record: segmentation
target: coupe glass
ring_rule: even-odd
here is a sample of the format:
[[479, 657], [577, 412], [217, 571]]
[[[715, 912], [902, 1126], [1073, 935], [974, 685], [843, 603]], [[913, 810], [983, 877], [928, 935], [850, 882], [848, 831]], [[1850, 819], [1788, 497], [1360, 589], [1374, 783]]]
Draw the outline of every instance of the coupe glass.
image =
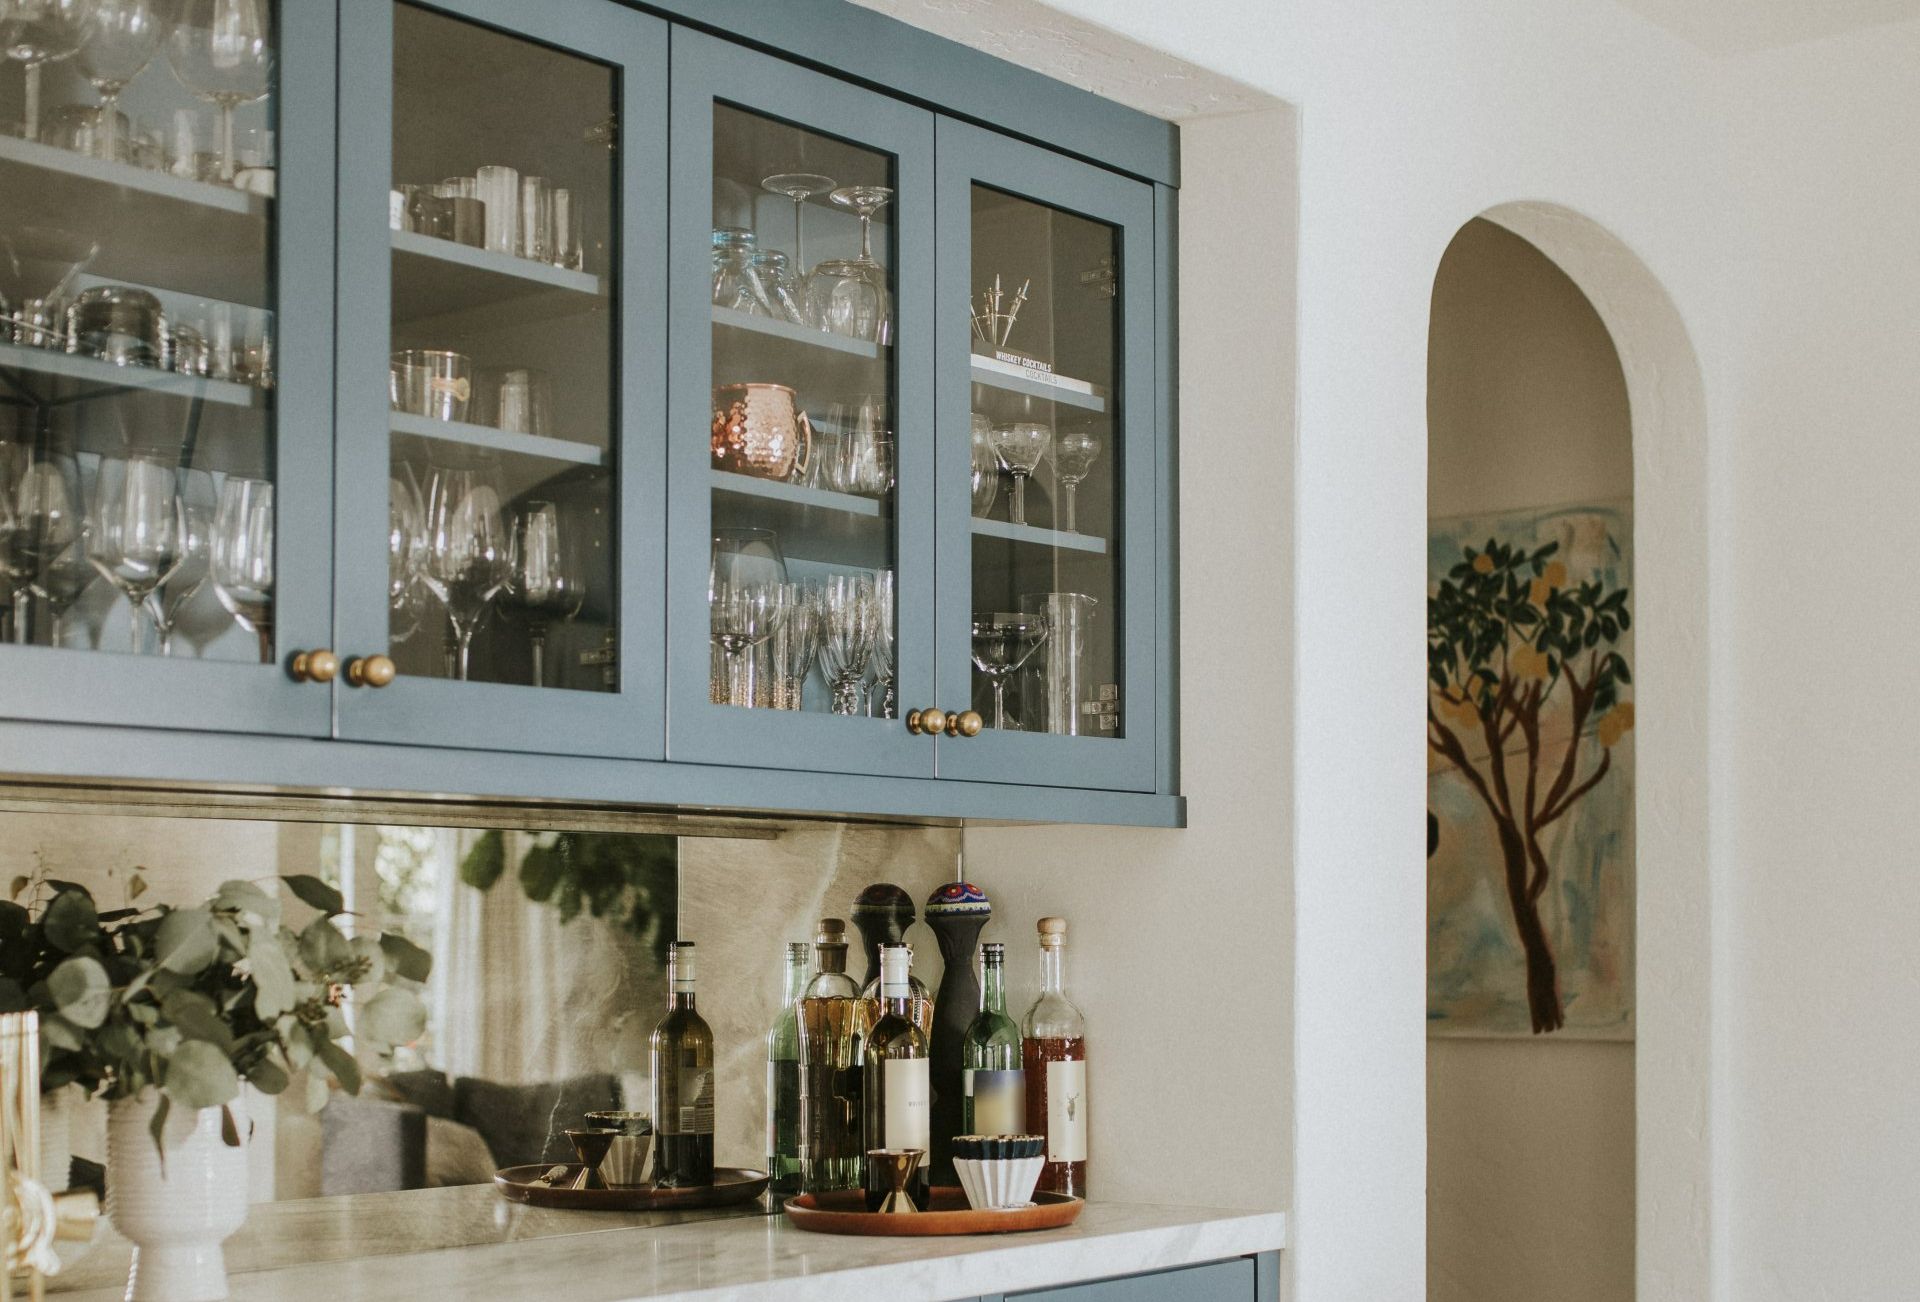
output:
[[806, 587], [796, 583], [780, 584], [777, 598], [779, 613], [771, 644], [773, 671], [772, 708], [798, 711], [804, 708], [804, 685], [812, 670], [817, 652], [820, 620], [819, 611]]
[[515, 512], [510, 526], [509, 575], [498, 602], [503, 612], [525, 624], [529, 630], [532, 686], [544, 688], [544, 648], [552, 624], [573, 621], [584, 603], [584, 581], [565, 543], [559, 510], [552, 502], [531, 501]]
[[871, 576], [838, 573], [821, 580], [815, 595], [820, 621], [820, 664], [831, 689], [831, 708], [834, 714], [850, 716], [860, 714], [861, 694], [860, 687], [870, 665], [881, 616]]
[[1014, 480], [1009, 513], [1010, 522], [1017, 525], [1026, 525], [1025, 500], [1026, 483], [1046, 454], [1052, 439], [1051, 427], [1040, 422], [1022, 421], [994, 426], [992, 430], [993, 451]]
[[403, 643], [418, 630], [417, 597], [425, 556], [423, 509], [419, 497], [410, 479], [396, 474], [389, 478], [389, 640], [395, 644]]
[[[881, 697], [880, 717], [890, 719], [895, 717], [896, 704], [895, 685], [896, 668], [895, 631], [892, 615], [895, 605], [895, 573], [890, 568], [875, 572], [873, 585], [876, 614], [872, 667], [875, 689], [879, 690]], [[872, 695], [869, 691], [867, 714], [873, 714]]]
[[170, 31], [170, 0], [93, 0], [94, 28], [79, 53], [77, 64], [101, 98], [96, 136], [98, 156], [108, 160], [118, 159], [119, 95], [147, 66]]
[[1005, 730], [1008, 726], [1004, 698], [1005, 679], [1022, 669], [1047, 636], [1047, 625], [1039, 616], [1003, 613], [976, 616], [972, 624], [972, 658], [975, 668], [989, 679], [994, 693], [993, 728]]
[[834, 203], [858, 212], [861, 222], [862, 238], [860, 255], [854, 259], [827, 259], [815, 267], [808, 280], [807, 313], [812, 324], [821, 331], [882, 344], [892, 342], [892, 306], [886, 270], [871, 255], [871, 218], [893, 196], [891, 188], [880, 186], [846, 186], [831, 192]]
[[426, 553], [422, 579], [446, 609], [455, 646], [454, 676], [462, 682], [469, 678], [471, 640], [509, 577], [510, 550], [499, 492], [489, 469], [468, 467], [438, 467], [430, 479], [425, 512]]
[[725, 695], [728, 704], [750, 708], [756, 701], [757, 691], [754, 650], [772, 637], [781, 614], [780, 591], [787, 581], [787, 572], [775, 532], [762, 529], [727, 529], [715, 531], [712, 541], [709, 583], [710, 634], [724, 658]]
[[230, 475], [222, 484], [215, 514], [210, 555], [210, 576], [217, 599], [241, 626], [257, 634], [260, 662], [271, 663], [275, 580], [275, 485], [265, 480]]
[[971, 417], [971, 490], [972, 514], [977, 517], [988, 517], [996, 499], [1000, 475], [999, 457], [994, 448], [992, 423], [984, 413], [974, 412]]
[[192, 94], [217, 106], [221, 114], [221, 180], [231, 183], [235, 174], [234, 110], [241, 104], [264, 98], [270, 88], [274, 57], [270, 0], [177, 0], [175, 25], [168, 39], [168, 59], [178, 80]]
[[174, 636], [183, 612], [206, 584], [211, 574], [212, 535], [218, 510], [218, 496], [210, 473], [202, 470], [181, 470], [176, 485], [181, 501], [181, 554], [179, 563], [147, 602], [159, 635], [159, 654], [171, 656]]
[[23, 118], [25, 139], [39, 139], [41, 71], [46, 64], [62, 61], [74, 55], [88, 39], [94, 23], [95, 0], [0, 0], [0, 40], [8, 57], [24, 65], [25, 96]]
[[831, 191], [836, 185], [832, 178], [818, 174], [796, 173], [782, 173], [763, 178], [762, 185], [765, 190], [788, 197], [793, 202], [795, 219], [795, 241], [792, 265], [796, 270], [805, 267], [803, 235], [803, 207], [805, 200], [813, 194]]
[[1057, 480], [1064, 489], [1058, 528], [1068, 532], [1077, 532], [1076, 513], [1076, 492], [1078, 484], [1085, 479], [1103, 447], [1101, 439], [1084, 426], [1064, 430], [1055, 437], [1052, 449]]
[[125, 597], [132, 607], [131, 650], [137, 655], [144, 650], [152, 617], [147, 601], [181, 562], [182, 508], [177, 489], [176, 458], [162, 453], [134, 451], [123, 457], [103, 457], [96, 473], [91, 523], [88, 534], [89, 558], [99, 572]]
[[13, 640], [24, 643], [31, 640], [30, 614], [33, 596], [41, 592], [41, 577], [83, 534], [83, 511], [79, 475], [74, 459], [61, 453], [25, 452], [15, 462], [14, 473], [8, 478], [6, 508], [0, 515], [0, 566], [4, 566], [13, 601]]

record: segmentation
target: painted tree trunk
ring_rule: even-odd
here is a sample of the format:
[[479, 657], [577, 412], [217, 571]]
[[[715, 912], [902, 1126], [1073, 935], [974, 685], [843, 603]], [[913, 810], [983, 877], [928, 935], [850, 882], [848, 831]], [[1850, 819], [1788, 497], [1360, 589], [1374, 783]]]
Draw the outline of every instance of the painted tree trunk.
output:
[[1535, 1034], [1556, 1031], [1565, 1025], [1554, 960], [1540, 917], [1537, 902], [1529, 888], [1530, 859], [1527, 843], [1519, 828], [1510, 820], [1501, 817], [1497, 822], [1510, 903], [1526, 963], [1527, 991], [1532, 1029]]

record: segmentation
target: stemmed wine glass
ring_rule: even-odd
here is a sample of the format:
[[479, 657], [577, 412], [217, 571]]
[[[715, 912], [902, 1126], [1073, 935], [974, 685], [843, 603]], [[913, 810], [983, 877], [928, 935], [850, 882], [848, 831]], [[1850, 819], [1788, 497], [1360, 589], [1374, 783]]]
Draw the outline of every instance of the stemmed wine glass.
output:
[[794, 205], [795, 221], [795, 248], [792, 266], [798, 274], [804, 274], [805, 266], [803, 238], [803, 207], [805, 200], [813, 194], [831, 191], [836, 184], [832, 178], [818, 174], [796, 173], [780, 173], [763, 178], [762, 185], [765, 190], [788, 197]]
[[168, 41], [168, 59], [179, 82], [194, 95], [215, 105], [221, 110], [221, 180], [231, 183], [236, 173], [234, 113], [237, 106], [263, 98], [269, 91], [274, 58], [269, 0], [177, 0], [176, 22]]
[[420, 582], [426, 554], [422, 505], [410, 479], [397, 475], [390, 476], [389, 491], [389, 639], [392, 644], [402, 643], [418, 631], [419, 623], [415, 610], [417, 586]]
[[815, 594], [821, 621], [819, 659], [831, 689], [831, 709], [836, 715], [851, 716], [860, 714], [861, 684], [869, 668], [878, 631], [879, 611], [871, 576], [836, 573], [823, 579]]
[[1103, 447], [1102, 441], [1085, 426], [1065, 429], [1055, 437], [1052, 448], [1056, 477], [1064, 490], [1058, 527], [1067, 532], [1078, 532], [1076, 520], [1076, 492], [1078, 484], [1085, 479]]
[[775, 532], [763, 529], [722, 529], [713, 534], [709, 582], [710, 634], [724, 656], [727, 704], [751, 708], [757, 697], [752, 651], [772, 637], [780, 617], [779, 591], [787, 581], [787, 571]]
[[167, 0], [92, 0], [94, 28], [79, 53], [78, 64], [101, 98], [96, 147], [100, 157], [110, 161], [118, 158], [119, 98], [124, 89], [144, 70], [165, 40], [170, 27]]
[[88, 39], [94, 23], [95, 0], [0, 0], [0, 42], [7, 56], [24, 65], [25, 95], [23, 119], [25, 139], [39, 139], [41, 71], [46, 64], [62, 61], [74, 55]]
[[96, 472], [91, 527], [88, 534], [89, 558], [99, 572], [126, 598], [132, 608], [131, 650], [136, 654], [143, 652], [152, 615], [147, 602], [181, 560], [182, 512], [176, 485], [176, 458], [158, 452], [135, 450], [122, 457], [103, 457]]
[[571, 622], [578, 614], [585, 598], [585, 583], [564, 540], [558, 508], [548, 501], [530, 501], [514, 513], [509, 529], [509, 572], [498, 603], [503, 611], [525, 623], [529, 630], [532, 686], [544, 688], [544, 651], [551, 624]]
[[804, 708], [804, 686], [813, 666], [819, 643], [820, 613], [808, 589], [803, 584], [787, 583], [779, 586], [777, 600], [779, 612], [773, 637], [771, 655], [775, 680], [772, 693], [772, 708], [797, 711]]
[[1001, 613], [976, 616], [972, 624], [972, 658], [975, 668], [989, 679], [994, 693], [994, 729], [1005, 729], [1007, 725], [1004, 697], [1005, 679], [1022, 669], [1048, 635], [1046, 621], [1038, 615]]
[[1052, 439], [1051, 427], [1041, 422], [1022, 421], [994, 426], [992, 430], [992, 448], [1013, 479], [1013, 488], [1008, 519], [1015, 525], [1026, 525], [1026, 483], [1046, 454]]
[[892, 614], [895, 604], [895, 575], [893, 569], [881, 569], [874, 574], [873, 590], [876, 613], [873, 650], [871, 658], [874, 683], [868, 694], [867, 714], [872, 715], [872, 692], [877, 689], [881, 696], [881, 717], [890, 719], [895, 716], [896, 703], [895, 690], [895, 632]]
[[42, 569], [34, 590], [41, 596], [50, 616], [49, 645], [57, 647], [65, 645], [66, 617], [85, 592], [100, 576], [87, 555], [87, 525], [83, 520], [81, 535]]
[[159, 635], [159, 651], [162, 656], [171, 656], [174, 633], [185, 608], [206, 584], [211, 575], [212, 534], [218, 510], [218, 500], [209, 471], [184, 469], [178, 477], [182, 532], [179, 563], [149, 599], [148, 605]]
[[23, 643], [31, 641], [30, 616], [32, 597], [41, 590], [41, 577], [83, 534], [83, 512], [78, 471], [72, 458], [61, 453], [31, 452], [17, 466], [8, 489], [0, 537], [5, 549], [0, 555], [11, 588], [14, 613], [13, 640]]
[[455, 645], [455, 677], [462, 682], [468, 679], [472, 637], [509, 577], [509, 546], [499, 493], [491, 474], [483, 469], [436, 467], [430, 480], [426, 508], [426, 556], [422, 579], [446, 609]]
[[854, 259], [826, 259], [813, 270], [808, 281], [807, 312], [815, 327], [823, 331], [882, 344], [891, 343], [892, 326], [891, 301], [886, 270], [871, 255], [871, 219], [894, 193], [890, 187], [859, 185], [834, 189], [830, 196], [837, 205], [854, 210], [860, 216], [862, 236], [860, 255]]
[[273, 598], [275, 586], [275, 491], [271, 481], [230, 475], [222, 484], [215, 513], [208, 572], [217, 598], [239, 625], [257, 634], [260, 661], [266, 664], [272, 660]]

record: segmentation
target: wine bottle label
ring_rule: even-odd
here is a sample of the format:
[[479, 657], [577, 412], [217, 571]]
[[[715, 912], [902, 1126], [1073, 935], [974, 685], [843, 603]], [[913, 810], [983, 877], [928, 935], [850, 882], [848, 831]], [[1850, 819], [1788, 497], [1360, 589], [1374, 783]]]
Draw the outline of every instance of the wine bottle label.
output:
[[929, 1149], [930, 1123], [929, 1063], [927, 1059], [888, 1059], [883, 1067], [884, 1109], [884, 1147], [891, 1149]]
[[1087, 1111], [1086, 1066], [1085, 1061], [1055, 1061], [1047, 1063], [1047, 1154], [1049, 1162], [1084, 1162], [1087, 1156]]
[[679, 1102], [677, 1128], [673, 1133], [703, 1135], [712, 1134], [714, 1130], [714, 1104], [711, 1069], [683, 1068], [679, 1072]]
[[1025, 1071], [1018, 1069], [1006, 1070], [966, 1069], [963, 1073], [963, 1093], [972, 1103], [972, 1133], [983, 1135], [1020, 1134], [1025, 1126]]

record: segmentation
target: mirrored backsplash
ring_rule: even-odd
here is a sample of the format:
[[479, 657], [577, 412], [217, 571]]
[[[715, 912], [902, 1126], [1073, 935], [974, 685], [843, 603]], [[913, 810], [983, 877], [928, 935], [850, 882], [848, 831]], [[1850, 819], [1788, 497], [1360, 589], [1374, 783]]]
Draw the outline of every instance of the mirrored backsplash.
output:
[[[581, 1125], [588, 1111], [649, 1108], [648, 1039], [667, 1002], [666, 952], [677, 937], [698, 943], [698, 1004], [715, 1037], [715, 1160], [719, 1166], [766, 1166], [766, 1035], [779, 1013], [785, 943], [810, 939], [821, 916], [846, 917], [862, 888], [892, 881], [920, 901], [956, 871], [959, 830], [808, 823], [745, 833], [742, 838], [169, 818], [76, 812], [0, 814], [0, 885], [36, 913], [62, 882], [86, 887], [102, 910], [202, 904], [228, 880], [250, 880], [282, 895], [285, 925], [298, 930], [317, 914], [279, 884], [286, 875], [314, 876], [341, 892], [347, 934], [398, 934], [432, 955], [431, 971], [415, 992], [426, 1011], [424, 1032], [382, 1062], [361, 1051], [366, 1084], [356, 1097], [334, 1088], [314, 1114], [302, 1081], [273, 1098], [248, 1090], [250, 1219], [227, 1249], [233, 1271], [654, 1223], [713, 1213], [561, 1213], [508, 1203], [490, 1184], [499, 1167], [574, 1160], [564, 1129]], [[98, 1180], [105, 1155], [106, 1106], [69, 1092], [49, 1113], [43, 1153], [64, 1131], [76, 1178]], [[124, 1279], [129, 1247], [109, 1230], [53, 1284], [56, 1291], [105, 1287]], [[917, 975], [932, 988], [940, 979], [939, 951], [923, 922], [909, 930]]]

